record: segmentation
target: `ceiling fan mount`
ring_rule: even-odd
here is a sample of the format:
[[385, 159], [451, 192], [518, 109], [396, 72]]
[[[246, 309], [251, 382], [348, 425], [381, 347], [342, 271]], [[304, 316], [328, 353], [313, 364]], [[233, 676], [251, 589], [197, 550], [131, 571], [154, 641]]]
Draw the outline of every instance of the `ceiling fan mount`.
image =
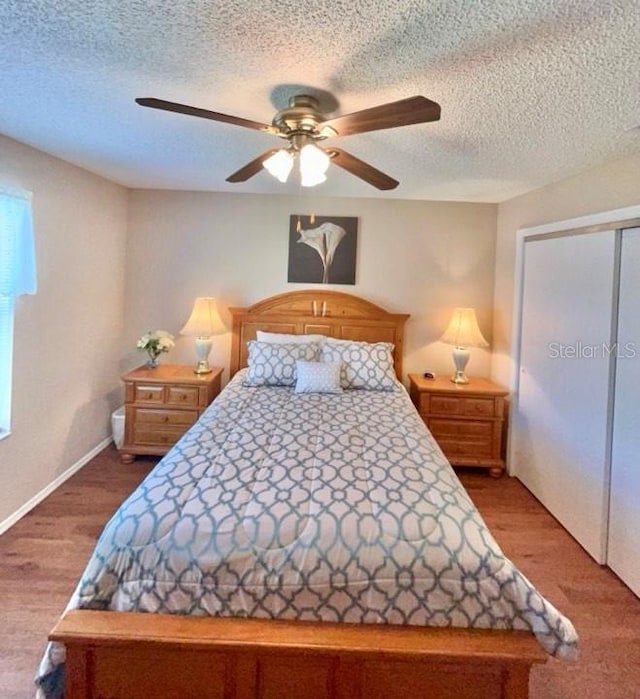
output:
[[[440, 120], [440, 105], [422, 96], [416, 96], [329, 119], [320, 111], [318, 101], [315, 97], [305, 94], [291, 96], [287, 107], [277, 112], [270, 125], [217, 112], [154, 98], [137, 98], [136, 102], [142, 106], [203, 118], [261, 131], [288, 140], [290, 146], [285, 149], [270, 149], [256, 158], [228, 177], [227, 182], [243, 182], [257, 174], [265, 167], [265, 162], [277, 154], [295, 157], [307, 146], [311, 145], [314, 152], [321, 151], [321, 155], [328, 165], [328, 160], [380, 190], [394, 189], [400, 183], [374, 167], [339, 148], [323, 149], [315, 143], [336, 136], [342, 137], [362, 133]], [[324, 181], [324, 175], [312, 178], [314, 184]], [[288, 165], [287, 175], [280, 181], [285, 181], [290, 169]]]
[[324, 115], [319, 110], [319, 104], [317, 99], [309, 95], [302, 94], [293, 96], [289, 99], [289, 106], [277, 112], [272, 121], [272, 126], [264, 130], [286, 139], [290, 139], [299, 134], [309, 136], [315, 140], [321, 140], [338, 135], [337, 131], [328, 125], [321, 128], [320, 126], [325, 119]]

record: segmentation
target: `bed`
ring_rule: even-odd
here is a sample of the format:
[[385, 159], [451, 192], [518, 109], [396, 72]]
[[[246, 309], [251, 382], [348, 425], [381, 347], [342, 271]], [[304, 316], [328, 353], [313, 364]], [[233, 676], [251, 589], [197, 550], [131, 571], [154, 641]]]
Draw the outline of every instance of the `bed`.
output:
[[[577, 638], [573, 627], [504, 557], [397, 379], [402, 376], [402, 338], [406, 315], [392, 314], [356, 296], [326, 291], [299, 291], [272, 297], [245, 309], [233, 309], [231, 381], [200, 419], [125, 502], [106, 527], [67, 610], [50, 635], [51, 642], [39, 673], [41, 695], [52, 697], [59, 693], [64, 673], [65, 696], [134, 699], [148, 697], [292, 698], [527, 697], [530, 667], [550, 654], [568, 658], [576, 654]], [[336, 393], [321, 392], [313, 383], [330, 371]], [[291, 382], [291, 356], [299, 371]], [[274, 334], [255, 341], [258, 332]]]

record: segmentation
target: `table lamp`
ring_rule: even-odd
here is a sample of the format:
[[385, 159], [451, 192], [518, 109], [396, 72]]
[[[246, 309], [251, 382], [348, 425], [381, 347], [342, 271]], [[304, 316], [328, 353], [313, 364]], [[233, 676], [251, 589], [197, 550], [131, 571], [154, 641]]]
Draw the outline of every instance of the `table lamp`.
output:
[[446, 330], [440, 339], [443, 342], [454, 346], [452, 354], [455, 367], [455, 372], [450, 381], [458, 384], [468, 384], [469, 380], [464, 372], [470, 356], [469, 347], [489, 347], [488, 343], [483, 336], [478, 325], [474, 308], [456, 308]]
[[194, 370], [195, 374], [206, 374], [212, 371], [208, 361], [208, 357], [212, 347], [212, 341], [211, 336], [220, 332], [222, 327], [222, 323], [219, 316], [215, 299], [210, 297], [199, 297], [195, 299], [191, 315], [180, 332], [181, 335], [196, 337], [195, 346], [198, 361]]

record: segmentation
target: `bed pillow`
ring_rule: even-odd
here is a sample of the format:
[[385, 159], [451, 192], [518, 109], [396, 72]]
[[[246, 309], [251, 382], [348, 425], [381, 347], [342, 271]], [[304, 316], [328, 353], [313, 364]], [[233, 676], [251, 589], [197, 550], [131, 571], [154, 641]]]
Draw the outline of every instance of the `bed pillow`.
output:
[[300, 344], [314, 342], [322, 344], [325, 338], [325, 335], [313, 334], [302, 334], [298, 335], [294, 334], [279, 333], [275, 333], [258, 330], [256, 333], [256, 340], [262, 342], [268, 342], [274, 344]]
[[392, 343], [381, 342], [377, 343], [334, 341], [328, 338], [320, 349], [321, 362], [342, 362], [341, 379], [342, 388], [373, 390], [394, 390], [397, 384], [392, 355], [394, 347]]
[[342, 362], [312, 362], [301, 360], [296, 361], [297, 378], [295, 388], [295, 393], [342, 393], [341, 380], [341, 374]]
[[317, 359], [319, 347], [317, 343], [292, 344], [275, 344], [256, 341], [247, 342], [248, 350], [248, 371], [242, 383], [246, 386], [293, 386], [296, 382], [296, 361], [300, 359], [311, 361]]

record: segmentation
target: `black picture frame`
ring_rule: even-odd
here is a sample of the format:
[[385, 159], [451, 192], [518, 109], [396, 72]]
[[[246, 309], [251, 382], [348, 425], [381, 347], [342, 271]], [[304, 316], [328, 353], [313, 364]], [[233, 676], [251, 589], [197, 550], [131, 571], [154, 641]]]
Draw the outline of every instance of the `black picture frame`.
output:
[[289, 235], [288, 282], [293, 283], [356, 285], [356, 269], [358, 218], [354, 217], [292, 214], [290, 218]]

